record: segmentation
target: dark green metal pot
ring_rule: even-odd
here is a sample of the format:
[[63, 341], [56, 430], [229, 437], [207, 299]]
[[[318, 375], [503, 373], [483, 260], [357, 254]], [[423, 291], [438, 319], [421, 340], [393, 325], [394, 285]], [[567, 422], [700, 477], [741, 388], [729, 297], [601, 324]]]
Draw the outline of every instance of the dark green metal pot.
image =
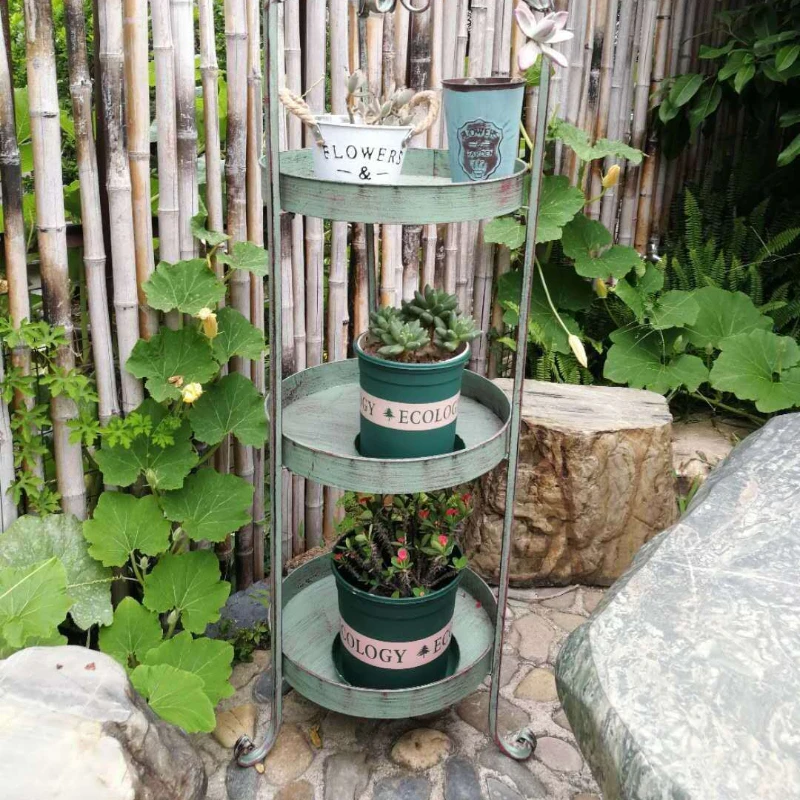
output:
[[359, 363], [361, 398], [359, 450], [362, 456], [370, 458], [393, 459], [420, 458], [452, 453], [455, 449], [456, 425], [463, 369], [470, 356], [470, 345], [465, 345], [464, 351], [446, 361], [420, 364], [395, 362], [368, 354], [361, 349], [365, 334], [354, 343]]
[[450, 584], [424, 597], [392, 598], [375, 596], [355, 587], [344, 578], [331, 560], [337, 587], [341, 622], [340, 633], [341, 644], [338, 668], [344, 679], [354, 686], [376, 689], [399, 689], [425, 685], [444, 679], [448, 670], [448, 652], [452, 642], [451, 631], [456, 595], [463, 574], [459, 572]]

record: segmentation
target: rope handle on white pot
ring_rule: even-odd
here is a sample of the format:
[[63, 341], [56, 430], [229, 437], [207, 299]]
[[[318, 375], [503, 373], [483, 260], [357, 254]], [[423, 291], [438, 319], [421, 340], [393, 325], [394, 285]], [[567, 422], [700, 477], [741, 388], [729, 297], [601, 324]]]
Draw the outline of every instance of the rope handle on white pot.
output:
[[[284, 88], [279, 91], [279, 98], [288, 111], [297, 117], [306, 125], [311, 128], [316, 140], [320, 144], [324, 144], [324, 139], [318, 126], [316, 116], [303, 98], [293, 93], [288, 88]], [[408, 103], [409, 108], [413, 109], [421, 105], [427, 106], [427, 113], [423, 120], [414, 127], [410, 133], [410, 137], [416, 136], [424, 132], [434, 124], [440, 112], [441, 106], [441, 100], [438, 93], [429, 90], [417, 93]]]
[[317, 123], [317, 118], [307, 103], [302, 97], [295, 94], [287, 88], [284, 88], [279, 91], [279, 97], [281, 102], [290, 113], [297, 117], [306, 125], [311, 128], [313, 134], [316, 140], [320, 145], [324, 145], [324, 139]]

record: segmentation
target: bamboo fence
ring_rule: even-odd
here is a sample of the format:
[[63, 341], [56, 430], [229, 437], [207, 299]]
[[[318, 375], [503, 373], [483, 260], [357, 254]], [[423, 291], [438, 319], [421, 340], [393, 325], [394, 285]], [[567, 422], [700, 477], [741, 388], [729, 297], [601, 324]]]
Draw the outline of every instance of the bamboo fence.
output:
[[[189, 224], [204, 199], [210, 229], [227, 232], [232, 241], [264, 242], [260, 157], [263, 141], [263, 80], [260, 0], [224, 0], [224, 44], [227, 130], [223, 136], [217, 100], [222, 76], [212, 0], [101, 0], [96, 5], [94, 66], [87, 52], [82, 0], [65, 0], [70, 97], [58, 98], [51, 0], [25, 0], [38, 250], [47, 319], [71, 334], [75, 307], [68, 277], [58, 100], [75, 121], [93, 371], [97, 383], [101, 423], [135, 408], [143, 398], [142, 385], [121, 367], [139, 336], [155, 333], [159, 317], [146, 304], [140, 287], [159, 259], [170, 263], [198, 254]], [[698, 68], [697, 54], [719, 0], [557, 0], [556, 8], [567, 9], [574, 40], [559, 45], [570, 64], [554, 76], [551, 112], [596, 136], [620, 139], [648, 152], [642, 166], [623, 165], [623, 181], [587, 211], [610, 227], [616, 240], [645, 252], [662, 232], [668, 209], [681, 184], [701, 171], [714, 139], [706, 136], [675, 162], [661, 158], [652, 119], [653, 93], [671, 75]], [[361, 67], [375, 92], [398, 86], [439, 89], [444, 78], [517, 74], [515, 54], [522, 42], [513, 22], [514, 0], [436, 0], [424, 14], [411, 14], [399, 4], [395, 13], [367, 18], [363, 48], [359, 41], [358, 0], [285, 0], [280, 7], [280, 38], [274, 45], [282, 84], [303, 95], [314, 111], [345, 112], [345, 74]], [[283, 215], [283, 348], [280, 354], [285, 374], [351, 355], [351, 344], [368, 324], [365, 226]], [[498, 276], [512, 269], [509, 251], [483, 242], [484, 222], [442, 226], [375, 226], [380, 302], [395, 305], [428, 282], [455, 292], [487, 334], [476, 342], [470, 368], [494, 378], [502, 362], [487, 332], [503, 329], [494, 294]], [[0, 180], [5, 223], [3, 248], [11, 321], [17, 326], [31, 314], [22, 205], [23, 191], [5, 38], [0, 30]], [[339, 492], [285, 474], [285, 552], [296, 555], [332, 540]], [[264, 576], [264, 452], [234, 444], [217, 452], [217, 466], [229, 466], [256, 486], [254, 521], [234, 536], [239, 586]], [[83, 518], [87, 511], [81, 447], [68, 441], [67, 421], [76, 413], [70, 400], [55, 398], [51, 410], [57, 481], [64, 509]], [[230, 280], [229, 304], [264, 328], [264, 283], [238, 271]], [[16, 513], [5, 492], [9, 479], [8, 408], [0, 407], [0, 520], [5, 527]], [[309, 144], [298, 119], [284, 116], [280, 128], [281, 147], [292, 150]], [[556, 171], [578, 180], [578, 164], [569, 148], [554, 147]], [[417, 147], [447, 147], [443, 119], [412, 144]], [[264, 365], [234, 359], [230, 366], [264, 389]], [[602, 174], [615, 160], [609, 159], [584, 173], [585, 189], [597, 195]], [[525, 126], [535, 124], [536, 89], [526, 92]], [[9, 355], [15, 368], [29, 369], [30, 355], [21, 347]], [[57, 355], [60, 367], [74, 364], [74, 348], [65, 346]], [[158, 178], [157, 216], [151, 212], [150, 176]], [[198, 170], [198, 126], [203, 126], [203, 179]], [[154, 106], [147, 81], [149, 59], [155, 64]], [[229, 560], [231, 542], [217, 548], [220, 559]], [[195, 43], [199, 44], [200, 80], [195, 77]], [[150, 142], [151, 112], [158, 135]], [[108, 307], [106, 281], [112, 289], [113, 305]], [[202, 96], [202, 116], [198, 117], [196, 97]]]

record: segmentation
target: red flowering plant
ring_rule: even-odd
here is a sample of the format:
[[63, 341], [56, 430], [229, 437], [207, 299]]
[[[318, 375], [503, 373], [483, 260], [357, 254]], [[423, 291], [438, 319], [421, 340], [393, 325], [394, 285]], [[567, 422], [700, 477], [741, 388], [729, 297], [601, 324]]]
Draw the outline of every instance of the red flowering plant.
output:
[[346, 580], [357, 587], [376, 595], [397, 598], [423, 596], [446, 586], [467, 563], [457, 544], [456, 535], [472, 510], [472, 494], [463, 490], [447, 490], [439, 492], [401, 495], [346, 493], [340, 502], [345, 514], [337, 528], [340, 536], [334, 548], [333, 557], [336, 568]]

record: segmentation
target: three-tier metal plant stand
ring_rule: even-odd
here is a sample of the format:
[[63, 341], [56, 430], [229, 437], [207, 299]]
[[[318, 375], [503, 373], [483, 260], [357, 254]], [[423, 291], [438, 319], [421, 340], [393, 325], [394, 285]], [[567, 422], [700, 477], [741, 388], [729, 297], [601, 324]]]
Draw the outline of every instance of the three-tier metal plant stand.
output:
[[[528, 236], [525, 256], [512, 401], [489, 380], [465, 371], [457, 433], [463, 447], [452, 454], [424, 459], [384, 460], [361, 458], [354, 444], [359, 427], [358, 369], [356, 359], [322, 364], [283, 379], [281, 363], [281, 298], [280, 211], [334, 220], [366, 223], [370, 307], [376, 308], [374, 223], [407, 224], [453, 223], [489, 218], [515, 211], [523, 205], [528, 166], [520, 160], [513, 176], [476, 183], [451, 183], [447, 151], [409, 150], [399, 183], [387, 186], [342, 184], [315, 178], [309, 151], [279, 152], [278, 55], [278, 0], [265, 1], [268, 124], [264, 163], [264, 197], [268, 209], [269, 279], [270, 390], [267, 405], [270, 427], [271, 572], [272, 712], [266, 740], [258, 747], [245, 737], [237, 743], [236, 758], [243, 768], [261, 762], [272, 747], [281, 725], [284, 678], [297, 692], [321, 706], [343, 714], [372, 718], [405, 718], [431, 713], [451, 705], [473, 693], [491, 673], [490, 728], [498, 747], [508, 755], [521, 760], [532, 754], [536, 740], [528, 728], [505, 740], [498, 731], [499, 684], [508, 588], [512, 518], [516, 483], [526, 346], [550, 77], [548, 65], [542, 71], [528, 205]], [[467, 569], [457, 596], [453, 633], [458, 649], [452, 675], [436, 683], [410, 689], [374, 690], [351, 686], [338, 677], [331, 648], [339, 629], [336, 590], [327, 555], [317, 558], [282, 578], [282, 468], [319, 483], [343, 489], [377, 493], [412, 493], [446, 488], [478, 478], [507, 458], [508, 473], [498, 598], [479, 576]], [[361, 14], [391, 11], [397, 0], [361, 0]]]

